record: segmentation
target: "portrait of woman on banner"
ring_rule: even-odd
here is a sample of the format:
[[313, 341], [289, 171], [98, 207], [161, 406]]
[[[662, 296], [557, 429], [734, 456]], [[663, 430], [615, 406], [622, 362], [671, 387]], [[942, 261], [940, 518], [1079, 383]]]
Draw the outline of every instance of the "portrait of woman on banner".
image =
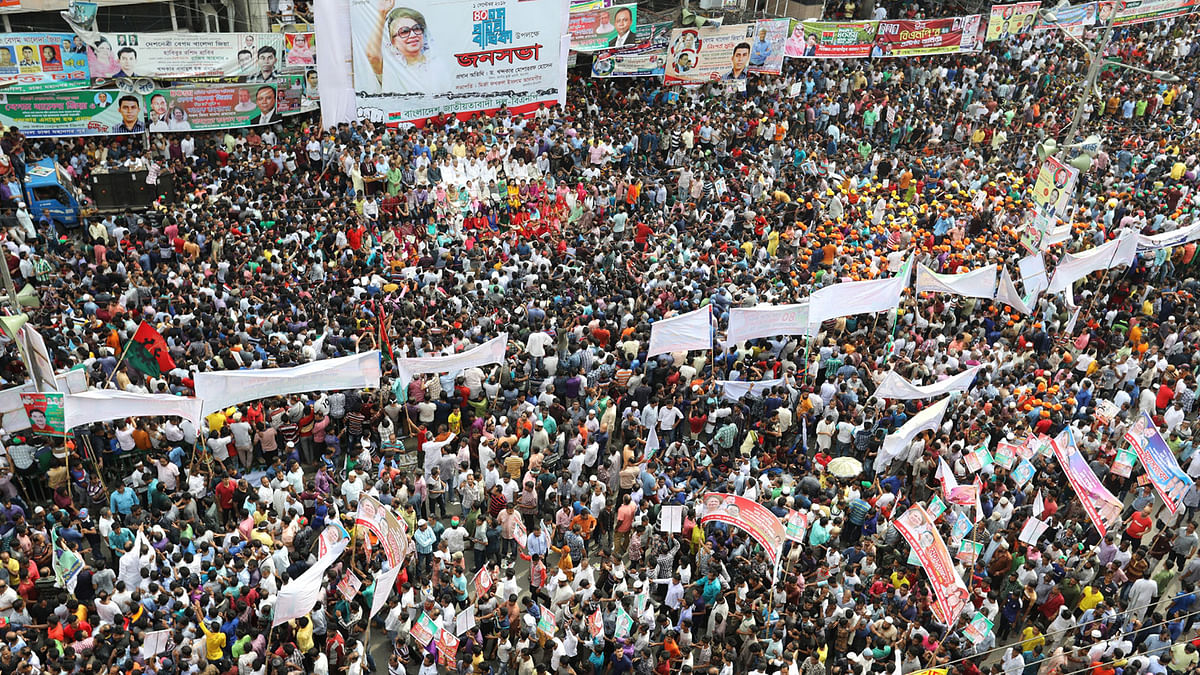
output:
[[403, 94], [410, 93], [424, 93], [431, 90], [437, 77], [434, 69], [429, 27], [423, 14], [415, 9], [404, 7], [393, 7], [395, 0], [379, 0], [378, 15], [372, 38], [367, 43], [367, 59], [383, 92]]
[[100, 37], [96, 43], [88, 47], [87, 56], [91, 76], [95, 78], [106, 78], [114, 76], [121, 69], [111, 44], [106, 38]]

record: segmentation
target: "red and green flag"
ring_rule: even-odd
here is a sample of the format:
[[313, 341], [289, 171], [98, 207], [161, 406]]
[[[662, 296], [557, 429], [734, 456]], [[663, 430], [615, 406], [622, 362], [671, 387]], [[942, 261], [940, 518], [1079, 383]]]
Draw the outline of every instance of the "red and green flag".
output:
[[125, 357], [134, 368], [146, 375], [156, 377], [161, 376], [162, 372], [173, 370], [176, 366], [170, 355], [168, 346], [163, 338], [154, 327], [143, 320], [126, 348]]

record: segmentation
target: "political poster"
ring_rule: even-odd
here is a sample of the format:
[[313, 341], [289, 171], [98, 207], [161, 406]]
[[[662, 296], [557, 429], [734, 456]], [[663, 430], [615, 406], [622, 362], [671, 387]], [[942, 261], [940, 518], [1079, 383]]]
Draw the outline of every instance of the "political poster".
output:
[[1141, 414], [1125, 433], [1125, 440], [1132, 445], [1150, 481], [1172, 514], [1176, 513], [1185, 495], [1190, 489], [1194, 481], [1180, 467], [1176, 458], [1147, 412]]
[[663, 75], [666, 58], [666, 48], [650, 46], [643, 48], [601, 50], [593, 53], [591, 76], [597, 78], [650, 77]]
[[1110, 468], [1111, 473], [1115, 475], [1127, 478], [1131, 475], [1133, 467], [1137, 460], [1136, 450], [1132, 447], [1127, 447], [1119, 450], [1114, 458]]
[[774, 573], [778, 568], [779, 559], [786, 537], [786, 529], [783, 522], [762, 504], [736, 495], [723, 493], [706, 493], [703, 499], [703, 512], [700, 519], [701, 525], [711, 522], [722, 522], [739, 528], [747, 532], [765, 551]]
[[943, 622], [948, 623], [958, 616], [963, 607], [967, 604], [970, 593], [956, 571], [951, 556], [932, 519], [920, 505], [914, 505], [892, 523], [914, 550], [935, 591], [938, 611]]
[[1070, 35], [1080, 36], [1086, 27], [1095, 25], [1097, 19], [1099, 2], [1089, 2], [1083, 4], [1064, 7], [1056, 7], [1053, 12], [1055, 20], [1050, 22], [1045, 16], [1037, 15], [1031, 31], [1055, 30], [1059, 29], [1066, 30]]
[[1066, 213], [1073, 195], [1076, 181], [1078, 176], [1078, 170], [1063, 163], [1054, 157], [1048, 157], [1040, 168], [1035, 180], [1033, 192], [1033, 201], [1039, 206], [1047, 209], [1052, 220], [1056, 216], [1061, 216]]
[[973, 566], [981, 554], [983, 546], [982, 543], [975, 542], [970, 540], [965, 540], [961, 542], [956, 555], [956, 559], [968, 566]]
[[352, 570], [347, 570], [335, 587], [347, 601], [352, 601], [362, 587], [363, 581]]
[[121, 123], [122, 118], [118, 103], [119, 92], [115, 90], [79, 90], [64, 92], [17, 95], [0, 93], [0, 124], [20, 128], [23, 135], [33, 138], [95, 136], [112, 134]]
[[245, 127], [279, 121], [282, 115], [278, 109], [278, 97], [276, 85], [263, 83], [181, 88], [155, 91], [146, 97], [147, 123], [150, 132], [174, 132]]
[[323, 558], [329, 550], [331, 548], [340, 541], [350, 539], [350, 535], [340, 523], [335, 522], [328, 525], [323, 529], [318, 538], [318, 558]]
[[10, 33], [0, 36], [0, 80], [16, 79], [16, 83], [3, 89], [7, 93], [28, 93], [80, 88], [88, 86], [90, 77], [84, 43], [72, 33]]
[[568, 30], [571, 40], [570, 49], [578, 51], [592, 51], [600, 49], [638, 46], [639, 42], [636, 34], [637, 20], [637, 4], [618, 4], [605, 7], [592, 7], [584, 6], [570, 8]]
[[539, 605], [540, 613], [540, 617], [537, 622], [537, 630], [543, 634], [548, 638], [554, 637], [557, 632], [557, 619], [554, 613], [548, 608], [543, 605]]
[[286, 38], [281, 33], [198, 33], [164, 32], [160, 33], [96, 33], [87, 35], [87, 60], [91, 77], [98, 79], [143, 77], [161, 80], [186, 80], [196, 82], [275, 82], [283, 65]]
[[494, 582], [490, 574], [484, 566], [477, 572], [473, 580], [473, 584], [477, 598], [485, 595], [493, 586]]
[[749, 66], [756, 24], [737, 24], [710, 28], [686, 28], [673, 30], [668, 48], [664, 82], [670, 84], [702, 83], [716, 81], [745, 81], [750, 73]]
[[1022, 487], [1030, 480], [1036, 472], [1036, 467], [1027, 459], [1022, 459], [1013, 470], [1012, 477], [1018, 487]]
[[966, 52], [977, 52], [983, 48], [979, 33], [983, 27], [981, 14], [969, 16], [923, 20], [899, 20], [879, 22], [875, 43], [870, 56], [883, 57], [917, 56]]
[[637, 39], [635, 43], [639, 46], [649, 45], [665, 48], [669, 43], [671, 31], [674, 25], [672, 21], [663, 21], [665, 22], [648, 23], [644, 23], [637, 26], [634, 32]]
[[1158, 0], [1136, 1], [1119, 0], [1099, 2], [1097, 24], [1105, 25], [1115, 13], [1114, 26], [1123, 26], [1183, 16], [1196, 11], [1200, 4], [1200, 0]]
[[932, 519], [937, 520], [948, 508], [947, 504], [939, 496], [935, 495], [930, 499], [927, 511]]
[[587, 626], [589, 634], [594, 638], [599, 638], [604, 636], [605, 632], [603, 617], [601, 610], [598, 607], [587, 619]]
[[986, 41], [993, 41], [1002, 40], [1031, 30], [1037, 17], [1041, 2], [1033, 1], [991, 6], [987, 28]]
[[439, 665], [445, 668], [455, 668], [456, 655], [459, 642], [458, 638], [451, 632], [441, 628], [437, 633], [436, 638], [437, 661]]
[[751, 48], [749, 64], [749, 72], [776, 75], [781, 74], [784, 57], [785, 45], [788, 36], [788, 30], [792, 19], [766, 19], [760, 20], [756, 23]]
[[1069, 428], [1050, 443], [1051, 449], [1064, 471], [1071, 486], [1082, 503], [1087, 514], [1102, 538], [1110, 531], [1121, 524], [1122, 502], [1118, 499], [1103, 485], [1080, 452]]
[[66, 436], [63, 402], [64, 393], [22, 393], [20, 396], [22, 405], [30, 422], [32, 432], [39, 435], [62, 438]]
[[283, 59], [283, 70], [288, 71], [302, 71], [316, 66], [316, 38], [314, 32], [305, 32], [303, 33], [284, 33], [284, 39], [285, 55]]
[[993, 631], [993, 621], [989, 619], [981, 612], [976, 612], [974, 616], [968, 624], [963, 628], [963, 633], [973, 644], [978, 645]]
[[566, 4], [556, 0], [497, 0], [484, 9], [469, 0], [443, 0], [405, 3], [401, 0], [350, 0], [350, 22], [353, 38], [352, 61], [359, 119], [395, 124], [445, 114], [462, 114], [506, 108], [514, 114], [532, 112], [542, 105], [565, 104], [568, 12]]
[[785, 45], [785, 56], [792, 58], [863, 58], [869, 56], [875, 43], [878, 26], [878, 21], [844, 22], [819, 22], [795, 21], [790, 36]]
[[360, 499], [355, 519], [356, 526], [360, 524], [377, 537], [383, 547], [389, 566], [400, 566], [407, 555], [409, 547], [409, 538], [406, 526], [387, 508], [376, 499], [368, 495]]
[[[279, 82], [276, 86], [277, 96], [277, 105], [276, 109], [282, 116], [288, 116], [316, 109], [319, 104], [317, 100], [311, 99], [307, 96], [305, 75], [286, 75], [281, 77]], [[315, 75], [316, 70], [310, 71]]]
[[442, 630], [441, 626], [432, 619], [426, 613], [422, 613], [410, 628], [409, 635], [424, 649]]
[[620, 639], [630, 635], [635, 620], [627, 613], [623, 607], [618, 607], [615, 619], [614, 639]]

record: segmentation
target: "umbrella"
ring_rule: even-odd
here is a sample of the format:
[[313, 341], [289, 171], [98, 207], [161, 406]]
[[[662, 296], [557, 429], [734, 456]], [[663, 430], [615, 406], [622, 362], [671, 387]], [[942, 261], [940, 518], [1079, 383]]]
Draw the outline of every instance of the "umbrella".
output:
[[827, 470], [836, 477], [841, 478], [850, 478], [859, 475], [862, 471], [862, 463], [857, 459], [850, 457], [840, 457], [831, 460], [827, 466]]

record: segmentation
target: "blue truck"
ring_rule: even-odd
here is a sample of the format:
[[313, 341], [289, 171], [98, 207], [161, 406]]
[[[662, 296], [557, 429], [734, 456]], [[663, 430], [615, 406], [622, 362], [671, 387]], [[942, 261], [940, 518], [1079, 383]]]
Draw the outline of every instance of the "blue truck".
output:
[[92, 200], [85, 196], [62, 167], [53, 158], [45, 158], [28, 165], [23, 190], [19, 181], [10, 175], [8, 186], [11, 195], [22, 195], [31, 215], [37, 220], [45, 210], [56, 224], [72, 229], [80, 226], [83, 217], [93, 214], [95, 210]]

